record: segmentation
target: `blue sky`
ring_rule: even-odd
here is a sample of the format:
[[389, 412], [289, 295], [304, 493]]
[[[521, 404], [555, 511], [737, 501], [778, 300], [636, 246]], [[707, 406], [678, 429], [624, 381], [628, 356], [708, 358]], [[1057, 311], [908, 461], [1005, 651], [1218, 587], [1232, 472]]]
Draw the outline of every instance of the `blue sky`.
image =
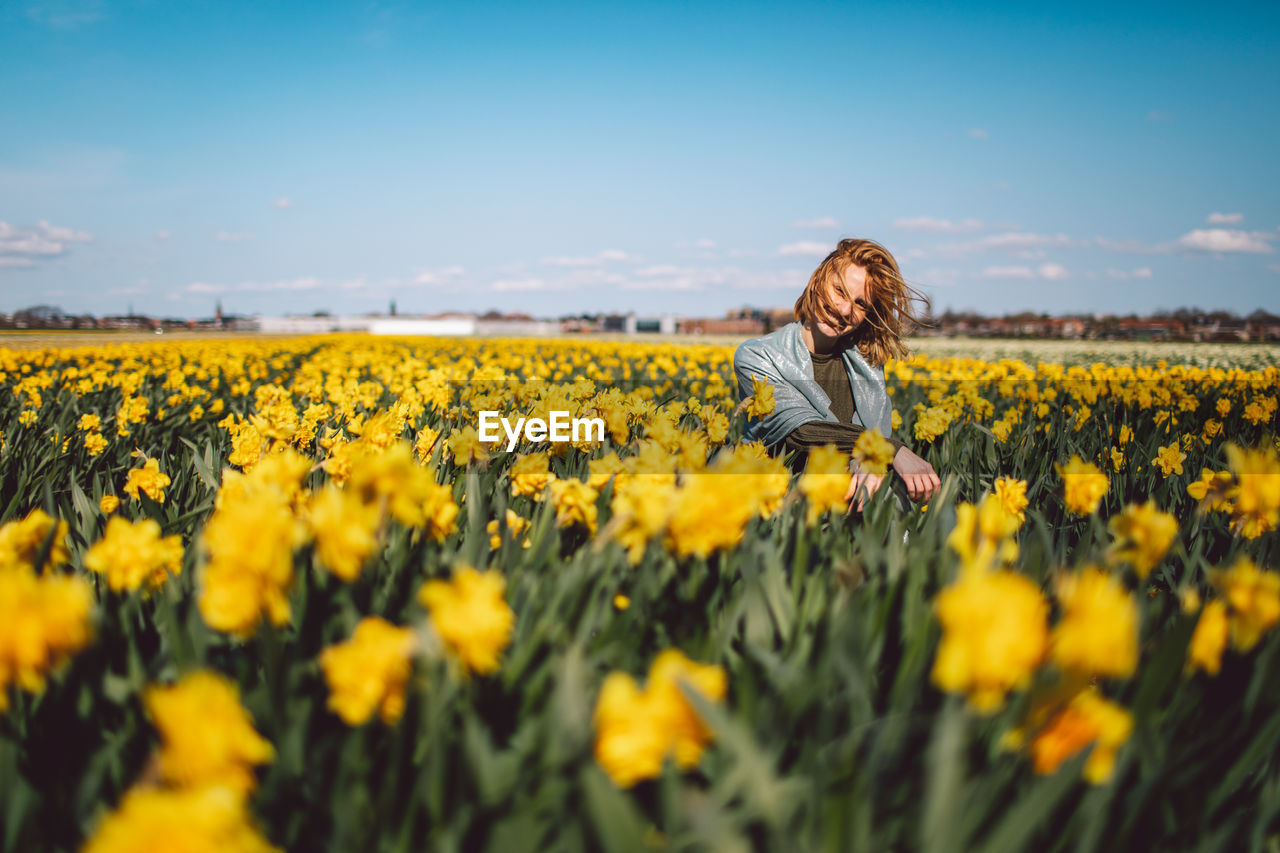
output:
[[819, 260], [844, 236], [867, 236], [886, 245], [939, 309], [1142, 312], [1179, 306], [1280, 311], [1280, 4], [918, 4], [778, 3], [506, 4], [148, 2], [120, 0], [0, 0], [0, 311], [45, 302], [75, 311], [207, 316], [218, 299], [230, 313], [383, 311], [393, 298], [402, 313], [500, 309], [543, 315], [616, 310], [716, 315], [735, 306], [789, 306]]

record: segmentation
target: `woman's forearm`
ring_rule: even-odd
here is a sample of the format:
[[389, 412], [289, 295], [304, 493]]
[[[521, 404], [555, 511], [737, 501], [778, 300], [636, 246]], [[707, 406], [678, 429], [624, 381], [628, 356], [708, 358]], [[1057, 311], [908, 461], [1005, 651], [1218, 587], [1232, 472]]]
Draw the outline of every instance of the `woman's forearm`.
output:
[[[829, 444], [844, 452], [851, 452], [858, 439], [866, 430], [863, 426], [826, 421], [813, 421], [801, 425], [786, 435], [783, 442], [788, 450], [806, 451]], [[889, 438], [896, 450], [904, 445], [895, 439]]]

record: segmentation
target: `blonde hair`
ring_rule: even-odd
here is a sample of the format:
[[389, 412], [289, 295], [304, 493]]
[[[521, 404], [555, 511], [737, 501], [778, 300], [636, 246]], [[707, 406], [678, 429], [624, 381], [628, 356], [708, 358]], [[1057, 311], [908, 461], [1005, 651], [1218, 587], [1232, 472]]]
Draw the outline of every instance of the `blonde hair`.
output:
[[910, 306], [914, 302], [928, 304], [927, 298], [904, 279], [894, 258], [883, 246], [871, 240], [848, 238], [840, 241], [835, 249], [817, 267], [794, 307], [795, 317], [802, 322], [819, 321], [834, 327], [842, 326], [849, 319], [838, 315], [831, 299], [837, 288], [843, 288], [844, 277], [849, 267], [856, 266], [866, 269], [866, 291], [867, 313], [856, 333], [855, 343], [861, 353], [873, 364], [882, 365], [891, 358], [904, 358], [910, 353], [903, 339], [908, 324], [921, 322]]

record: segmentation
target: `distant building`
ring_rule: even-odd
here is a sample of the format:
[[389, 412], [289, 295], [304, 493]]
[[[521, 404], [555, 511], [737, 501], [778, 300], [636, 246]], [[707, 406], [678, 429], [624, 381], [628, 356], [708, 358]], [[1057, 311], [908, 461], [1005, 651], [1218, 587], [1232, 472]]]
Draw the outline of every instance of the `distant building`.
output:
[[477, 334], [477, 319], [470, 315], [458, 315], [429, 318], [401, 317], [384, 317], [372, 319], [367, 328], [371, 334], [382, 335], [421, 336], [469, 336]]
[[764, 333], [765, 322], [759, 318], [695, 318], [681, 320], [676, 324], [680, 334], [708, 335], [739, 335], [758, 336]]
[[256, 331], [268, 334], [320, 334], [334, 332], [368, 332], [371, 323], [375, 318], [367, 316], [340, 316], [318, 315], [273, 317], [259, 315], [251, 318]]
[[528, 337], [551, 337], [560, 334], [563, 329], [559, 321], [528, 319], [503, 319], [489, 320], [481, 319], [476, 322], [475, 334], [483, 336]]
[[649, 333], [664, 334], [675, 334], [677, 330], [677, 320], [673, 315], [650, 316], [638, 316], [634, 314], [627, 314], [623, 331], [627, 334]]
[[1246, 317], [1246, 330], [1250, 340], [1259, 341], [1280, 341], [1280, 317], [1259, 309]]

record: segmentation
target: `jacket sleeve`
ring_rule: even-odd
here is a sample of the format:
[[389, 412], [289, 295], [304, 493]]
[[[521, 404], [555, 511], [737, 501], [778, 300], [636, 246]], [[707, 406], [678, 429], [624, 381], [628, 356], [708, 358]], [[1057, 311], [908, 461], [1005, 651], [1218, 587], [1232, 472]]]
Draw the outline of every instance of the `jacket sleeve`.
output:
[[[791, 431], [805, 423], [832, 420], [830, 413], [819, 410], [794, 382], [786, 378], [766, 349], [753, 340], [740, 345], [735, 354], [734, 363], [740, 401], [753, 396], [753, 379], [765, 380], [773, 387], [775, 404], [773, 412], [759, 419], [749, 418], [745, 438], [749, 441], [759, 441], [771, 448], [781, 443]], [[817, 383], [809, 380], [816, 387]]]
[[[830, 444], [843, 452], [851, 452], [860, 436], [865, 432], [865, 428], [857, 425], [822, 421], [816, 421], [800, 425], [785, 436], [784, 445], [789, 450], [806, 452], [814, 448]], [[896, 452], [904, 443], [890, 436], [887, 440], [892, 444]]]

